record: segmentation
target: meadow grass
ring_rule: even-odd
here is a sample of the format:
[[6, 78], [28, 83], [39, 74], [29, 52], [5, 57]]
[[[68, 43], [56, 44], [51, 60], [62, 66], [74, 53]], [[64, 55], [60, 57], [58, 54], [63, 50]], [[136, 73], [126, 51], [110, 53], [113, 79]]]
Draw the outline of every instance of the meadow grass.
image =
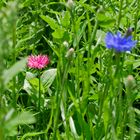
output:
[[55, 1], [51, 0], [19, 0], [2, 0], [0, 3], [0, 140], [139, 140], [140, 138], [140, 81], [139, 73], [140, 61], [139, 51], [140, 21], [140, 4], [139, 0], [75, 0], [59, 0]]

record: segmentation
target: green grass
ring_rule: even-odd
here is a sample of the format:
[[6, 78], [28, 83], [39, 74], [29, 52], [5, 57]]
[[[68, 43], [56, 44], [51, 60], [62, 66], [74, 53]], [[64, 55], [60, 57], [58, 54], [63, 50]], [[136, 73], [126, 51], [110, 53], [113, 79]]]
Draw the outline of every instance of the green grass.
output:
[[[76, 0], [72, 3], [69, 3], [65, 0], [59, 0], [55, 1], [51, 0], [22, 0], [18, 1], [14, 0], [2, 0], [0, 3], [0, 140], [138, 140], [140, 137], [140, 80], [139, 72], [140, 64], [140, 51], [139, 47], [140, 27], [140, 4], [139, 0], [80, 0]], [[113, 50], [107, 49], [104, 41], [107, 31], [115, 33], [119, 31], [124, 35], [129, 27], [133, 29], [132, 35], [137, 44], [130, 53], [125, 52], [121, 53], [117, 53]], [[27, 67], [27, 57], [32, 54], [34, 55], [45, 54], [49, 56], [50, 62], [47, 67], [38, 71]]]

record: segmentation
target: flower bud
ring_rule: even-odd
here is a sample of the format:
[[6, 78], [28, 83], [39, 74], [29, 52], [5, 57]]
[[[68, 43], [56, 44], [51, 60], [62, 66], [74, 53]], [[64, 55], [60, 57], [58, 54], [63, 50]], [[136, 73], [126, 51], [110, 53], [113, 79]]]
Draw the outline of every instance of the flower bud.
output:
[[128, 28], [125, 34], [125, 37], [128, 37], [132, 35], [132, 30], [133, 32], [132, 28]]
[[68, 0], [67, 3], [68, 8], [72, 9], [71, 8], [75, 5], [74, 4], [73, 0]]
[[64, 47], [68, 48], [69, 45], [67, 41], [64, 41], [63, 43]]
[[133, 76], [132, 75], [128, 75], [125, 82], [126, 88], [131, 89], [135, 86], [136, 82], [135, 84], [135, 80]]
[[101, 6], [97, 11], [97, 13], [101, 13], [104, 14], [104, 12], [105, 12], [103, 7]]
[[65, 56], [65, 57], [69, 59], [70, 58], [71, 58], [74, 53], [74, 49], [72, 48], [70, 48], [67, 52]]

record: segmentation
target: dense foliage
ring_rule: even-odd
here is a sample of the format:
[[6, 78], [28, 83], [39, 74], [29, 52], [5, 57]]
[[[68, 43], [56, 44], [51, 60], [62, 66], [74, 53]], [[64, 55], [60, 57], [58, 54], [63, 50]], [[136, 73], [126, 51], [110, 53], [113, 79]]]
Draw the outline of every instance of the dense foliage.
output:
[[140, 45], [139, 41], [140, 35], [140, 0], [56, 0], [1, 0], [0, 3], [0, 140], [52, 140], [117, 140], [140, 140], [140, 78], [139, 74], [140, 62]]

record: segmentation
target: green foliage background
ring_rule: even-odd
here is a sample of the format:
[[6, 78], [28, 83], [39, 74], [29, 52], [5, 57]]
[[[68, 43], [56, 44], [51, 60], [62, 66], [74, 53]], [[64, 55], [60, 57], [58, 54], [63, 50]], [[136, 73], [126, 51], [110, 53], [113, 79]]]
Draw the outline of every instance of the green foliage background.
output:
[[[79, 140], [137, 140], [140, 136], [140, 88], [140, 79], [139, 75], [140, 59], [139, 52], [140, 24], [140, 4], [139, 0], [79, 0], [72, 1], [58, 0], [22, 0], [18, 1], [14, 0], [1, 0], [0, 3], [0, 140], [14, 140], [18, 139], [25, 140], [46, 140], [50, 139]], [[131, 52], [118, 54], [111, 50], [106, 49], [104, 41], [105, 36], [108, 31], [115, 33], [119, 30], [124, 36], [128, 28], [132, 28], [133, 39], [137, 41], [137, 45]], [[32, 54], [34, 55], [43, 54], [47, 54], [50, 60], [50, 64], [39, 72], [27, 67], [27, 57]], [[40, 111], [38, 109], [39, 91], [41, 92], [41, 96]], [[129, 79], [130, 74], [134, 76]], [[41, 80], [41, 85], [39, 86], [39, 80]], [[39, 78], [38, 72], [41, 76]]]

